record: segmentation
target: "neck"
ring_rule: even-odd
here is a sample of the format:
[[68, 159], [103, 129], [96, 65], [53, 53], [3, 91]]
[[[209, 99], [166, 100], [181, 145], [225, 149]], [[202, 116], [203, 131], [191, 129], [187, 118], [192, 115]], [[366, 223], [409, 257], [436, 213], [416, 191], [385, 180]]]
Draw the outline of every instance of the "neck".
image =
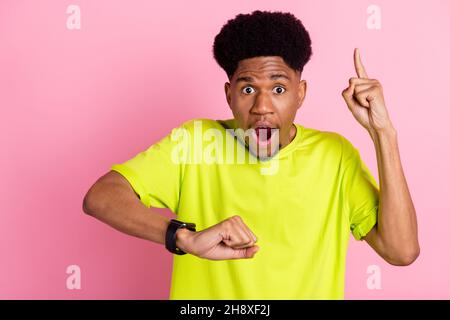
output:
[[293, 141], [296, 136], [297, 132], [297, 128], [294, 123], [293, 123], [290, 129], [288, 142], [285, 145], [281, 145], [280, 143], [280, 149], [285, 147], [290, 143]]

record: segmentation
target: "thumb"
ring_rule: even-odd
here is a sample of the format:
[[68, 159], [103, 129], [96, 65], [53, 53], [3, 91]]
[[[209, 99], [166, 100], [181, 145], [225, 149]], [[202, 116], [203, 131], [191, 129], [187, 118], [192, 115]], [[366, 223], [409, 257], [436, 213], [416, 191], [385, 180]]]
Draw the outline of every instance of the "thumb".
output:
[[253, 258], [257, 251], [258, 253], [259, 249], [259, 246], [255, 246], [257, 245], [251, 247], [240, 249], [234, 249], [233, 254], [233, 259], [246, 259]]
[[353, 95], [353, 88], [350, 86], [342, 91], [342, 95], [349, 109], [351, 110], [354, 108], [355, 104], [354, 98]]

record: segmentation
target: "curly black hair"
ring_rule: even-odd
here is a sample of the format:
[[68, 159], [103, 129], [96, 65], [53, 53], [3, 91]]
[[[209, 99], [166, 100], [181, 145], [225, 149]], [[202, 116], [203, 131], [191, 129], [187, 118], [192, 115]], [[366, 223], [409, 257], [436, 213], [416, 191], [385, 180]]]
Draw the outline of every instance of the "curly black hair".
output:
[[282, 57], [285, 63], [295, 70], [302, 72], [304, 66], [309, 60], [312, 54], [310, 35], [300, 20], [290, 13], [263, 11], [258, 10], [248, 14], [238, 14], [235, 18], [228, 21], [214, 39], [213, 50], [214, 57], [218, 64], [223, 68], [230, 79], [236, 70], [240, 60], [261, 56], [278, 56]]

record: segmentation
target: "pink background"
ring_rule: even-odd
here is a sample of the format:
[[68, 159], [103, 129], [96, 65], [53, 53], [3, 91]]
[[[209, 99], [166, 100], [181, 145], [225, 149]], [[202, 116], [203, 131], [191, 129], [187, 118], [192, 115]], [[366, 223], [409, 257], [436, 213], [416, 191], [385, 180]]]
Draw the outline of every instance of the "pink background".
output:
[[[248, 13], [256, 9], [290, 11], [302, 20], [312, 37], [313, 55], [303, 74], [308, 83], [307, 97], [296, 121], [308, 127], [339, 132], [351, 140], [360, 150], [365, 161], [377, 178], [375, 152], [369, 136], [352, 117], [340, 94], [354, 74], [352, 55], [353, 47], [359, 47], [369, 76], [382, 82], [390, 115], [397, 129], [404, 168], [417, 211], [420, 229], [421, 257], [410, 267], [393, 267], [384, 262], [363, 242], [351, 241], [348, 256], [346, 295], [347, 299], [450, 298], [450, 245], [448, 227], [450, 223], [450, 192], [448, 168], [450, 161], [448, 119], [450, 115], [450, 98], [447, 79], [450, 72], [450, 1], [276, 1], [114, 1], [108, 0], [34, 1], [0, 0], [0, 129], [2, 178], [0, 184], [0, 298], [41, 299], [164, 299], [168, 298], [171, 269], [171, 257], [162, 246], [124, 235], [84, 214], [81, 209], [83, 196], [94, 181], [114, 163], [125, 161], [158, 140], [183, 121], [196, 117], [231, 118], [223, 92], [225, 74], [216, 64], [211, 54], [213, 40], [223, 24], [239, 13]], [[381, 30], [368, 30], [366, 8], [373, 3], [381, 7]], [[66, 8], [73, 3], [81, 8], [81, 30], [68, 30]], [[81, 268], [81, 290], [68, 290], [66, 268], [73, 263]], [[374, 264], [381, 267], [381, 290], [368, 290], [366, 283], [368, 266]]]

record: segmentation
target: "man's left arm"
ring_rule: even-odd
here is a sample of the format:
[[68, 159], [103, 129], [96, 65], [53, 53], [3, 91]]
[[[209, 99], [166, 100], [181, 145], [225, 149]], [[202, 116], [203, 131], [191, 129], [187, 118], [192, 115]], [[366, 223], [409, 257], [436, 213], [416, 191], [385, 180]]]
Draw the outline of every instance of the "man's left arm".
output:
[[402, 167], [398, 145], [397, 133], [389, 117], [385, 104], [381, 85], [378, 80], [369, 79], [360, 59], [359, 50], [355, 48], [354, 61], [357, 77], [350, 79], [349, 86], [342, 93], [349, 109], [357, 120], [369, 133], [375, 145], [379, 177], [380, 191], [377, 223], [364, 238], [375, 251], [389, 263], [395, 265], [408, 265], [415, 261], [419, 254], [420, 250], [418, 235], [417, 220], [415, 210]]

